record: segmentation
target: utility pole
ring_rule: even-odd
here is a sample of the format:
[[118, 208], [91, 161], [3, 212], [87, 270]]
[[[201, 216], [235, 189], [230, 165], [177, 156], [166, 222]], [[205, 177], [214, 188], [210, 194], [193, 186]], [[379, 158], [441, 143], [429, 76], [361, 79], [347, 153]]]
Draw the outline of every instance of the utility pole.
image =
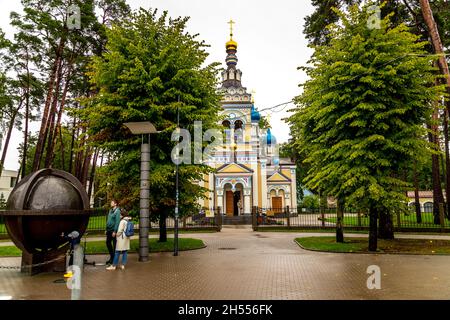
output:
[[[175, 215], [174, 236], [174, 256], [178, 256], [178, 230], [179, 210], [179, 163], [177, 160], [176, 165], [176, 198]], [[179, 106], [180, 98], [178, 95], [177, 116], [177, 130], [180, 130], [179, 125]]]

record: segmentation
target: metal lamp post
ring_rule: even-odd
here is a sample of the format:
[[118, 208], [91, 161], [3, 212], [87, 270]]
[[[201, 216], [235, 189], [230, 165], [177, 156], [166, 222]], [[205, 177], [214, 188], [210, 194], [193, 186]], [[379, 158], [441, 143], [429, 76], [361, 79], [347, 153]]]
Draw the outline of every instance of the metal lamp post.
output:
[[[149, 260], [149, 249], [148, 245], [149, 227], [149, 217], [150, 213], [149, 208], [149, 183], [150, 161], [150, 134], [158, 132], [155, 127], [151, 122], [131, 122], [123, 124], [134, 134], [137, 135], [142, 135], [141, 154], [140, 181], [140, 204], [139, 227], [139, 262], [145, 262]], [[146, 143], [145, 139], [146, 134], [148, 138]]]

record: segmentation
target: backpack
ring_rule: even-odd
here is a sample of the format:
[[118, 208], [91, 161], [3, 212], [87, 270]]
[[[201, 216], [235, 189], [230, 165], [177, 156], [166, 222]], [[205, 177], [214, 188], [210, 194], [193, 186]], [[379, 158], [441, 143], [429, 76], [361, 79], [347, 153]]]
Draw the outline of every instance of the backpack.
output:
[[134, 235], [134, 222], [133, 224], [132, 220], [128, 220], [130, 221], [127, 221], [127, 223], [125, 227], [124, 233], [126, 237], [130, 237]]

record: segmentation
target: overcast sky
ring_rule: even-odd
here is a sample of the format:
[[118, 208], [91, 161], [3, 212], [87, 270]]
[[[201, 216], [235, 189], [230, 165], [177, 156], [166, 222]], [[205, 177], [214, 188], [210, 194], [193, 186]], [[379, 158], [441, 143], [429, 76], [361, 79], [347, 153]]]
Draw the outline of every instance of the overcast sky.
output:
[[[224, 65], [225, 54], [225, 43], [229, 37], [229, 19], [235, 21], [233, 38], [238, 44], [238, 67], [243, 72], [242, 84], [250, 90], [255, 90], [255, 106], [260, 109], [274, 106], [289, 101], [300, 93], [299, 84], [305, 81], [305, 74], [296, 68], [306, 64], [311, 54], [311, 50], [307, 46], [307, 42], [302, 32], [305, 17], [312, 13], [313, 9], [309, 0], [281, 0], [275, 1], [259, 0], [127, 0], [133, 9], [142, 8], [157, 8], [161, 10], [168, 10], [170, 16], [191, 16], [188, 26], [188, 32], [199, 34], [199, 39], [204, 40], [210, 45], [208, 62], [218, 61]], [[20, 0], [0, 0], [0, 27], [8, 36], [12, 36], [13, 30], [9, 25], [9, 12], [14, 11], [21, 11]], [[289, 127], [281, 120], [288, 115], [285, 111], [270, 113], [270, 121], [275, 135], [280, 143], [289, 139]], [[8, 151], [5, 168], [15, 170], [19, 168], [19, 164], [17, 148], [23, 138], [20, 132], [14, 131]], [[38, 124], [34, 124], [31, 129], [38, 130]]]

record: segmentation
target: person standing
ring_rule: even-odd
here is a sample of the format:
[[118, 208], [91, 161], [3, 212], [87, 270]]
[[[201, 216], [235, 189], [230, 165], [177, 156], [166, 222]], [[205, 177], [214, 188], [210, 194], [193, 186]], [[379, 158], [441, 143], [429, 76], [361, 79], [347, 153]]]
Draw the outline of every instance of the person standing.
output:
[[116, 200], [114, 198], [111, 202], [111, 208], [108, 214], [106, 226], [106, 243], [110, 257], [106, 264], [111, 265], [113, 261], [116, 247], [116, 236], [121, 218], [120, 213], [120, 209]]
[[238, 209], [238, 215], [242, 215], [243, 208], [242, 207], [242, 202], [239, 198], [237, 205]]
[[131, 219], [124, 210], [121, 213], [121, 219], [116, 236], [117, 242], [115, 252], [115, 254], [112, 265], [106, 268], [108, 270], [115, 270], [119, 263], [119, 258], [122, 253], [122, 259], [120, 268], [124, 271], [127, 260], [127, 254], [130, 249], [130, 237], [126, 235], [127, 224]]

